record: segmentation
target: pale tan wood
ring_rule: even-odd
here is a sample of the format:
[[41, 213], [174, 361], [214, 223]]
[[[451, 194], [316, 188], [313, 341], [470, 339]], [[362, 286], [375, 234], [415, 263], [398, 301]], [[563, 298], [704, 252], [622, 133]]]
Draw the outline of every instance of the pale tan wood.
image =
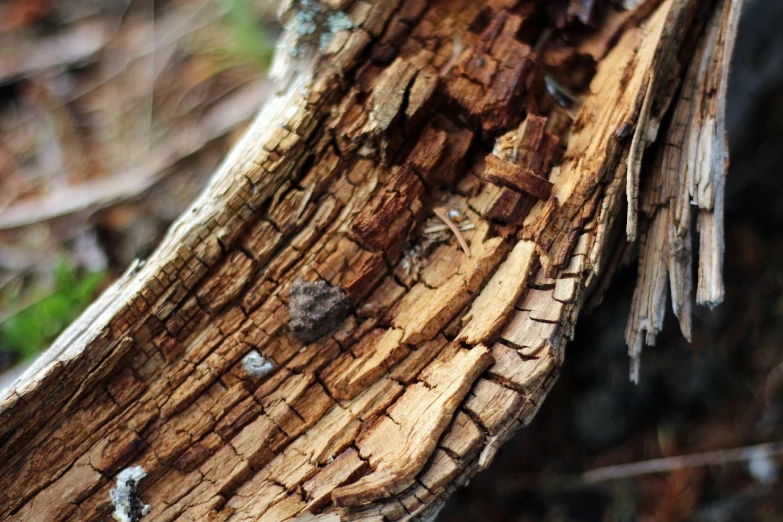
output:
[[535, 258], [535, 244], [529, 241], [519, 241], [507, 258], [484, 287], [478, 297], [474, 300], [470, 310], [463, 318], [464, 327], [459, 335], [458, 340], [471, 344], [476, 344], [488, 341], [506, 321], [509, 310], [519, 299], [533, 270], [533, 265]]
[[697, 303], [713, 306], [722, 301], [724, 292], [722, 280], [723, 238], [723, 193], [728, 164], [728, 153], [725, 132], [725, 107], [727, 76], [719, 72], [727, 70], [739, 15], [739, 6], [732, 2], [719, 2], [713, 13], [688, 69], [673, 114], [673, 119], [654, 163], [646, 193], [642, 195], [641, 205], [650, 223], [642, 240], [640, 269], [631, 312], [626, 329], [626, 339], [634, 355], [634, 366], [638, 368], [638, 356], [643, 344], [652, 345], [663, 326], [668, 293], [671, 297], [672, 307], [684, 336], [690, 340], [693, 290], [692, 272], [694, 260], [692, 226], [695, 221], [699, 232], [698, 271], [696, 298]]
[[[226, 159], [205, 192], [176, 223], [153, 256], [132, 266], [0, 401], [0, 518], [11, 520], [103, 520], [113, 511], [109, 496], [118, 472], [133, 464], [146, 470], [137, 493], [152, 510], [143, 520], [431, 520], [453, 490], [492, 461], [502, 443], [533, 419], [557, 377], [567, 341], [590, 292], [612, 274], [624, 200], [630, 201], [629, 231], [643, 238], [640, 280], [629, 339], [638, 362], [638, 338], [665, 298], [665, 274], [677, 288], [675, 307], [687, 325], [685, 263], [668, 251], [646, 252], [664, 240], [687, 248], [687, 240], [671, 233], [697, 212], [702, 239], [700, 301], [719, 300], [723, 174], [697, 161], [721, 157], [726, 72], [740, 1], [725, 0], [711, 12], [705, 32], [695, 0], [650, 1], [604, 25], [583, 47], [600, 62], [574, 122], [544, 94], [542, 60], [530, 41], [520, 41], [521, 28], [535, 13], [533, 2], [446, 0], [331, 1], [314, 5], [320, 51], [289, 11], [285, 40], [303, 53], [277, 62], [276, 71], [287, 74], [279, 90]], [[327, 335], [305, 342], [288, 327], [294, 282], [326, 281], [351, 305]], [[644, 149], [663, 135], [665, 156], [650, 173], [641, 168]], [[485, 174], [500, 162], [508, 172], [524, 174], [513, 183]], [[684, 75], [682, 95], [674, 103], [673, 126], [658, 130]], [[683, 208], [686, 196], [698, 197], [698, 211]], [[698, 107], [685, 102], [690, 92], [701, 92]], [[698, 167], [693, 184], [677, 177]], [[690, 44], [698, 53], [687, 75]], [[314, 321], [322, 320], [311, 310], [297, 310]], [[435, 213], [436, 208], [452, 222], [449, 229]], [[573, 12], [590, 20], [592, 11]]]

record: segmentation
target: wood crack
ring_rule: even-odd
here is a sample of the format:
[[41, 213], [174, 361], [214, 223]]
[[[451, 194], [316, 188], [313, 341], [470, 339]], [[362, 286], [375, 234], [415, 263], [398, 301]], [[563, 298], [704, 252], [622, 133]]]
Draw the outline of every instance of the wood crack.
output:
[[[627, 224], [642, 238], [641, 288], [629, 326], [629, 342], [654, 337], [663, 272], [675, 283], [678, 315], [687, 331], [684, 279], [690, 245], [682, 224], [699, 223], [704, 254], [720, 241], [722, 178], [712, 175], [705, 151], [721, 152], [723, 79], [714, 63], [727, 64], [739, 2], [720, 0], [714, 9], [697, 10], [695, 0], [648, 2], [612, 35], [595, 34], [604, 38], [597, 73], [579, 95], [586, 100], [573, 122], [544, 94], [545, 47], [533, 52], [530, 27], [543, 21], [534, 2], [349, 0], [320, 3], [321, 15], [346, 16], [351, 25], [336, 32], [312, 65], [304, 64], [246, 132], [206, 190], [147, 262], [132, 269], [58, 342], [24, 387], [9, 391], [0, 404], [0, 517], [11, 520], [50, 519], [99, 520], [108, 516], [111, 481], [122, 466], [140, 464], [149, 472], [140, 489], [152, 519], [285, 520], [328, 512], [339, 520], [415, 518], [436, 510], [456, 486], [490, 463], [504, 440], [530, 422], [557, 378], [565, 347], [589, 292], [611, 276], [618, 219], [625, 195], [633, 200]], [[353, 310], [331, 333], [313, 340], [297, 338], [289, 329], [292, 284], [299, 278], [344, 288]], [[700, 301], [713, 302], [720, 297], [717, 260], [704, 256], [705, 277], [696, 286]], [[429, 229], [433, 208], [443, 208], [470, 247], [467, 257], [448, 230]], [[254, 376], [241, 361], [252, 350], [274, 369]], [[648, 173], [640, 155], [655, 140], [662, 156]], [[697, 165], [683, 192], [672, 192], [673, 176]], [[648, 252], [665, 237], [675, 255], [655, 257]], [[685, 73], [689, 38], [699, 42], [693, 67]], [[660, 92], [661, 85], [675, 85], [684, 73], [680, 96]], [[695, 128], [686, 147], [674, 122]], [[703, 36], [690, 30], [710, 15]], [[714, 69], [707, 86], [694, 75]], [[699, 201], [695, 210], [683, 205], [691, 196]], [[671, 120], [664, 118], [670, 100], [674, 107]]]

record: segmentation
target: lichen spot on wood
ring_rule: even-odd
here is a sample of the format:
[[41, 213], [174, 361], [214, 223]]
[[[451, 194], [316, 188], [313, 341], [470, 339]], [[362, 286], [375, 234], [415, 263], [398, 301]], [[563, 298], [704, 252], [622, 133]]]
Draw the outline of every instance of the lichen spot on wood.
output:
[[314, 0], [295, 0], [289, 10], [282, 14], [286, 29], [294, 35], [294, 44], [285, 46], [290, 54], [295, 57], [301, 54], [310, 48], [316, 48], [321, 51], [325, 49], [337, 33], [344, 30], [351, 30], [355, 24], [345, 12], [338, 10], [332, 10]]
[[290, 292], [291, 296], [289, 307], [290, 317], [289, 326], [295, 337], [305, 342], [312, 342], [334, 331], [348, 316], [351, 310], [351, 304], [344, 290], [339, 286], [333, 286], [323, 280], [309, 283], [299, 278], [292, 284]]
[[252, 350], [242, 358], [242, 362], [244, 369], [251, 375], [257, 378], [261, 378], [269, 374], [275, 367], [274, 362], [264, 357], [256, 350]]
[[342, 10], [335, 9], [317, 0], [289, 0], [282, 3], [279, 18], [284, 27], [284, 31], [277, 43], [278, 52], [276, 52], [268, 73], [271, 79], [284, 80], [290, 77], [292, 72], [301, 68], [306, 68], [306, 64], [316, 57], [318, 52], [326, 51], [339, 32], [352, 30], [356, 26], [350, 16]]
[[110, 493], [111, 500], [114, 507], [113, 518], [118, 522], [139, 522], [143, 516], [149, 513], [151, 507], [144, 503], [137, 495], [137, 490], [139, 481], [146, 476], [146, 472], [142, 466], [133, 466], [122, 470], [117, 476], [117, 485]]

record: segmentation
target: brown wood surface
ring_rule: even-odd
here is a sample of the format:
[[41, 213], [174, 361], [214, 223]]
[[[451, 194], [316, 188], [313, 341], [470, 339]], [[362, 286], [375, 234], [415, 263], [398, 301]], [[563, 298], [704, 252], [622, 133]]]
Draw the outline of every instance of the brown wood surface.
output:
[[[329, 0], [315, 13], [320, 31], [342, 24], [316, 55], [277, 63], [282, 85], [216, 173], [208, 189], [176, 223], [152, 257], [131, 267], [55, 344], [0, 402], [0, 517], [4, 520], [105, 520], [112, 514], [109, 493], [120, 470], [135, 464], [146, 470], [137, 494], [151, 509], [143, 520], [368, 520], [431, 519], [452, 491], [490, 463], [503, 442], [532, 419], [557, 377], [567, 341], [587, 298], [601, 291], [626, 250], [625, 234], [642, 237], [642, 267], [628, 335], [637, 362], [644, 331], [650, 343], [661, 324], [668, 280], [683, 329], [688, 334], [692, 223], [699, 223], [698, 301], [713, 304], [721, 300], [722, 204], [726, 159], [724, 112], [727, 69], [740, 1], [650, 0], [548, 54], [532, 51], [542, 33], [540, 9], [534, 2], [499, 0]], [[598, 62], [574, 121], [545, 93], [545, 69], [567, 71], [577, 53]], [[297, 307], [297, 335], [289, 326], [292, 309], [313, 281], [328, 281], [335, 307], [351, 306], [321, 315]], [[571, 2], [562, 19], [595, 23], [592, 2]], [[330, 334], [309, 342], [308, 318], [336, 322]], [[295, 15], [285, 40], [297, 45]], [[655, 143], [655, 158], [644, 154]]]

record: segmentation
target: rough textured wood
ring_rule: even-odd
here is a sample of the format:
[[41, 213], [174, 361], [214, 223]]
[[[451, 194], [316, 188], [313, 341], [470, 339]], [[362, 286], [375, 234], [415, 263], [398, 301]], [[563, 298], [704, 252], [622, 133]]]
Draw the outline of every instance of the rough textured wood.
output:
[[[573, 46], [600, 60], [575, 121], [545, 94], [543, 63], [567, 63], [545, 49], [535, 54], [541, 5], [525, 1], [332, 0], [325, 2], [288, 2], [285, 41], [302, 56], [278, 60], [275, 71], [288, 74], [280, 89], [227, 158], [204, 193], [176, 223], [151, 259], [133, 265], [0, 401], [0, 518], [7, 520], [104, 520], [112, 511], [109, 495], [119, 471], [133, 464], [145, 469], [137, 494], [152, 510], [143, 520], [368, 520], [431, 519], [452, 491], [490, 463], [503, 442], [532, 419], [557, 378], [566, 344], [590, 290], [611, 274], [625, 200], [629, 201], [628, 233], [643, 237], [640, 283], [628, 335], [637, 362], [641, 332], [654, 335], [669, 273], [678, 316], [686, 325], [689, 265], [678, 252], [689, 252], [690, 223], [697, 213], [701, 242], [698, 300], [713, 303], [720, 299], [725, 77], [739, 6], [736, 0], [709, 5], [693, 0], [650, 1], [594, 31], [577, 31]], [[325, 333], [303, 342], [289, 328], [292, 286], [298, 280], [342, 288], [351, 308], [346, 319]], [[572, 2], [555, 10], [555, 21], [565, 25], [596, 20], [596, 2]], [[660, 136], [666, 137], [649, 172], [641, 154]], [[298, 27], [294, 9], [308, 9], [315, 32]], [[442, 208], [455, 230], [433, 214]], [[675, 105], [671, 124], [662, 129], [670, 105]]]
[[519, 166], [503, 161], [493, 154], [489, 154], [485, 160], [485, 168], [482, 176], [485, 180], [498, 185], [513, 189], [517, 191], [529, 194], [540, 200], [547, 200], [551, 194], [552, 185], [549, 181], [536, 175], [531, 171], [523, 167]]
[[720, 72], [727, 70], [739, 16], [739, 7], [736, 3], [721, 1], [715, 9], [699, 42], [675, 103], [671, 122], [648, 175], [649, 183], [640, 201], [648, 226], [642, 242], [639, 276], [626, 331], [626, 339], [633, 355], [633, 372], [638, 373], [639, 357], [643, 344], [654, 345], [656, 335], [663, 326], [668, 289], [671, 295], [673, 310], [678, 319], [683, 334], [689, 341], [691, 336], [691, 315], [693, 255], [692, 224], [696, 224], [699, 233], [697, 303], [715, 306], [723, 300], [722, 265], [724, 247], [723, 236], [723, 194], [728, 164], [725, 122], [727, 75]]

